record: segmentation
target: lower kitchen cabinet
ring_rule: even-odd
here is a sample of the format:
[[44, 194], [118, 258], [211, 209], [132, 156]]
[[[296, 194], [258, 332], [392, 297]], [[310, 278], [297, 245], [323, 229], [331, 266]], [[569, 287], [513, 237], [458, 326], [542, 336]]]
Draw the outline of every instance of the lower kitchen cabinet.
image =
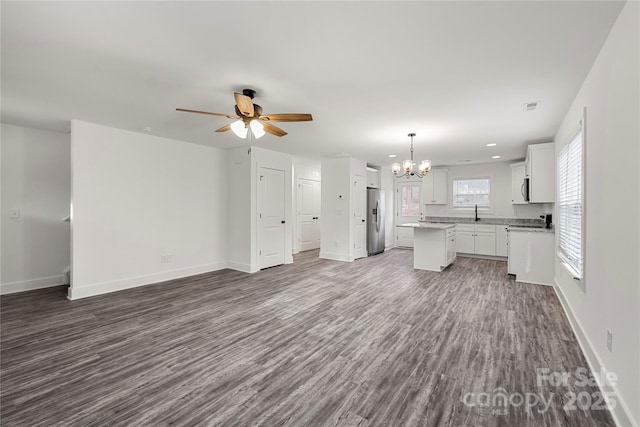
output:
[[517, 281], [539, 284], [552, 285], [554, 276], [555, 250], [554, 252], [555, 237], [553, 232], [519, 230], [511, 228], [509, 232], [508, 272], [515, 275]]
[[508, 225], [496, 225], [496, 255], [506, 257], [508, 256], [508, 233], [507, 235]]
[[418, 227], [414, 227], [414, 268], [419, 269], [440, 272], [454, 261], [456, 257], [456, 233], [454, 225], [443, 225], [433, 228], [428, 226]]
[[496, 226], [483, 224], [457, 224], [456, 231], [456, 242], [457, 252], [460, 253], [496, 256]]

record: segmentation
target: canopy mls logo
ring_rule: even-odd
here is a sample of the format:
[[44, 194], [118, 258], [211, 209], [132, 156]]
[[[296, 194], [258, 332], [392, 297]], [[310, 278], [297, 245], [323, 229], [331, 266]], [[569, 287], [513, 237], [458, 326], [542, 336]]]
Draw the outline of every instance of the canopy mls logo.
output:
[[[545, 387], [564, 388], [568, 390], [564, 394], [551, 392], [508, 392], [505, 388], [499, 387], [490, 392], [471, 392], [464, 394], [461, 401], [468, 407], [491, 408], [492, 415], [509, 415], [509, 408], [523, 407], [528, 415], [534, 411], [538, 413], [546, 413], [553, 404], [560, 404], [565, 411], [582, 410], [611, 410], [615, 408], [617, 403], [612, 392], [603, 392], [598, 389], [598, 385], [614, 386], [618, 380], [615, 373], [602, 370], [598, 375], [593, 375], [587, 368], [578, 368], [574, 371], [552, 371], [548, 368], [536, 368], [537, 387]], [[585, 387], [584, 391], [573, 391], [577, 387]]]
[[463, 396], [462, 401], [465, 405], [469, 407], [492, 408], [492, 415], [506, 415], [510, 412], [507, 410], [511, 407], [517, 408], [524, 405], [525, 411], [530, 414], [534, 409], [539, 413], [544, 413], [548, 411], [554, 397], [553, 393], [549, 394], [548, 398], [542, 393], [508, 393], [506, 389], [499, 387], [490, 392], [467, 393]]

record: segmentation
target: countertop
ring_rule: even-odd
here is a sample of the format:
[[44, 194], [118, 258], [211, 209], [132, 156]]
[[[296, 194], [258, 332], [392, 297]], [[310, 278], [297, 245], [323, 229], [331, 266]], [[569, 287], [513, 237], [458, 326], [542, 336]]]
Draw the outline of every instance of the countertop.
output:
[[426, 216], [423, 222], [440, 223], [456, 223], [477, 224], [500, 225], [514, 225], [536, 227], [543, 227], [545, 223], [542, 219], [522, 218], [510, 218], [488, 217], [481, 217], [477, 223], [473, 217], [446, 217]]
[[552, 228], [548, 229], [543, 227], [544, 228], [536, 227], [523, 227], [519, 226], [515, 227], [513, 226], [509, 226], [507, 231], [514, 232], [536, 232], [549, 233], [553, 233], [556, 231]]
[[399, 227], [410, 227], [417, 228], [438, 229], [446, 229], [455, 227], [455, 223], [444, 223], [424, 222], [417, 223], [407, 223], [399, 225]]

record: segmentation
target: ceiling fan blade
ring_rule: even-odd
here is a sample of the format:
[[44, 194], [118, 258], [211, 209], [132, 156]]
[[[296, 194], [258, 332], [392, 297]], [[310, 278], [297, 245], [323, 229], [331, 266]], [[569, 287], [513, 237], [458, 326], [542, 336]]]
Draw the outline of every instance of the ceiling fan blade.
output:
[[237, 116], [226, 114], [209, 112], [196, 110], [184, 109], [180, 108], [176, 108], [177, 111], [185, 112], [202, 114], [215, 116], [226, 117], [231, 119], [235, 119], [238, 118]]
[[281, 137], [288, 134], [286, 132], [278, 127], [269, 123], [265, 122], [261, 123], [263, 124], [264, 131], [270, 134], [280, 137]]
[[236, 104], [241, 114], [247, 117], [254, 117], [254, 111], [253, 102], [251, 98], [245, 95], [238, 93], [234, 93]]
[[225, 132], [230, 130], [231, 129], [230, 124], [227, 124], [215, 130], [215, 132]]
[[312, 121], [313, 119], [311, 114], [270, 114], [268, 115], [260, 116], [260, 120], [268, 121], [273, 122], [295, 122], [308, 121]]

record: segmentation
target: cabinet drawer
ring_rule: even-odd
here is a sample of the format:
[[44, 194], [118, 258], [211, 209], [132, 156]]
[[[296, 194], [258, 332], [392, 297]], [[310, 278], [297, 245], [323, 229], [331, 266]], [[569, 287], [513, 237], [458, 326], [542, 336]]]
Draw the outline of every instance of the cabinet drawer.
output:
[[476, 232], [491, 233], [495, 233], [496, 231], [495, 225], [475, 225], [475, 230]]
[[472, 224], [457, 224], [456, 227], [456, 231], [461, 232], [474, 232], [474, 227], [476, 227]]

